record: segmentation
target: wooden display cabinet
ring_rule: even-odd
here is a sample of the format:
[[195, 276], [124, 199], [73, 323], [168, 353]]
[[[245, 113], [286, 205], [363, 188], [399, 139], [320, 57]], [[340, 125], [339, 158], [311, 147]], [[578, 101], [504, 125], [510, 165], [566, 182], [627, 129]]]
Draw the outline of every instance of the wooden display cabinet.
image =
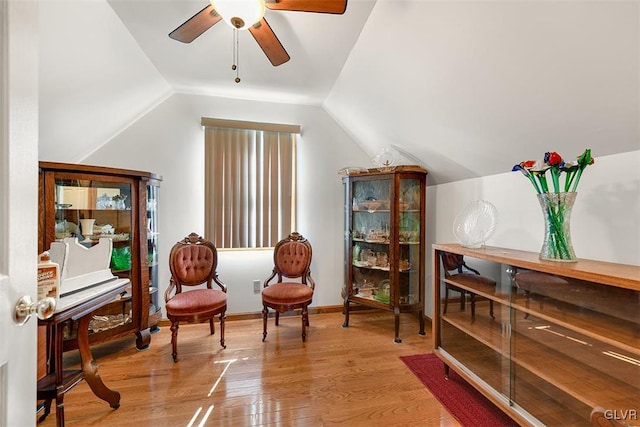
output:
[[342, 294], [344, 301], [344, 327], [348, 327], [350, 306], [353, 303], [394, 312], [395, 317], [395, 342], [400, 343], [399, 328], [399, 314], [414, 311], [420, 320], [419, 334], [425, 335], [424, 323], [425, 237], [425, 203], [426, 170], [416, 166], [399, 166], [388, 170], [373, 169], [345, 176], [343, 180], [345, 189], [345, 276]]
[[[75, 164], [40, 162], [39, 185], [40, 189], [39, 212], [39, 252], [48, 250], [52, 242], [67, 237], [77, 237], [80, 242], [89, 247], [96, 243], [100, 234], [112, 237], [113, 245], [111, 268], [114, 275], [131, 280], [131, 285], [118, 301], [107, 305], [94, 313], [90, 326], [89, 340], [91, 345], [136, 333], [136, 348], [143, 349], [150, 345], [150, 332], [156, 330], [161, 318], [160, 305], [158, 299], [157, 219], [156, 215], [158, 190], [161, 179], [152, 173], [139, 171]], [[64, 328], [64, 351], [77, 348], [77, 322], [68, 321]], [[91, 230], [83, 230], [81, 224], [90, 227], [86, 219], [94, 220]]]
[[[638, 425], [640, 414], [640, 267], [581, 259], [571, 263], [541, 261], [537, 253], [491, 247], [472, 249], [455, 244], [438, 244], [433, 246], [434, 274], [434, 312], [433, 327], [434, 351], [446, 364], [445, 372], [452, 368], [473, 385], [521, 425], [591, 425], [590, 419], [593, 408], [600, 408], [600, 415], [614, 424]], [[445, 278], [440, 255], [447, 252], [464, 255], [466, 263], [481, 271], [482, 275], [496, 279], [496, 288], [472, 287], [456, 281], [455, 276]], [[458, 287], [483, 298], [476, 301], [475, 316], [470, 311], [452, 303], [444, 314], [444, 284]], [[489, 301], [493, 301], [495, 319], [490, 316]]]

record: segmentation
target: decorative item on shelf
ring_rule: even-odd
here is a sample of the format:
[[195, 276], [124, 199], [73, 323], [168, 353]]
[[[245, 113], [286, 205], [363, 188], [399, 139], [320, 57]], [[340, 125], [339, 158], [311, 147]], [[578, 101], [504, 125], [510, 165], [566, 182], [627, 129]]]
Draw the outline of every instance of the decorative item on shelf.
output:
[[360, 260], [361, 246], [357, 244], [353, 246], [353, 261], [358, 261]]
[[95, 219], [81, 219], [79, 220], [80, 224], [80, 228], [81, 232], [84, 237], [83, 243], [84, 242], [91, 242], [91, 237], [93, 234], [93, 228], [95, 221]]
[[350, 175], [354, 175], [368, 172], [368, 168], [350, 166], [348, 167], [344, 167], [339, 170], [337, 174], [347, 176]]
[[115, 242], [128, 241], [130, 238], [130, 234], [128, 233], [118, 233], [106, 236], [104, 236], [110, 238]]
[[411, 264], [409, 260], [403, 259], [405, 260], [400, 260], [399, 265], [399, 269], [402, 271], [407, 271], [411, 269]]
[[[420, 191], [421, 193], [420, 185], [412, 184], [407, 185], [403, 185], [401, 189], [401, 194], [399, 202], [400, 211], [412, 210], [419, 209], [420, 201]], [[406, 182], [412, 182], [408, 180], [403, 182], [403, 184]]]
[[376, 253], [369, 249], [367, 249], [366, 251], [365, 249], [366, 261], [368, 266], [376, 266], [377, 260], [377, 258], [375, 254]]
[[89, 323], [89, 329], [93, 332], [97, 332], [114, 328], [118, 326], [123, 325], [132, 321], [131, 315], [126, 313], [121, 313], [116, 315], [92, 315], [92, 318]]
[[390, 303], [390, 280], [386, 279], [381, 281], [375, 293], [374, 297], [377, 301], [385, 303]]
[[497, 220], [497, 210], [494, 205], [487, 201], [481, 200], [477, 200], [466, 206], [456, 217], [453, 224], [453, 232], [456, 239], [462, 246], [472, 248], [478, 248], [484, 246], [485, 242], [492, 236], [495, 231]]
[[131, 267], [131, 252], [129, 246], [124, 246], [126, 247], [113, 248], [111, 260], [112, 262], [112, 266], [114, 270], [129, 270]]
[[121, 194], [117, 194], [112, 197], [112, 199], [115, 205], [114, 208], [115, 209], [123, 210], [126, 209], [125, 200], [128, 196]]
[[[576, 190], [582, 174], [585, 168], [594, 163], [590, 149], [586, 149], [574, 162], [565, 162], [557, 152], [549, 152], [545, 153], [543, 164], [539, 165], [537, 161], [529, 160], [515, 165], [511, 171], [520, 171], [527, 177], [534, 187], [545, 219], [545, 235], [540, 255], [540, 259], [569, 262], [577, 260], [572, 244], [570, 234], [570, 214], [577, 195]], [[553, 188], [549, 188], [546, 176], [546, 171], [550, 172]], [[560, 177], [564, 173], [565, 177], [563, 189], [560, 185]]]
[[404, 212], [401, 216], [399, 223], [400, 230], [399, 234], [399, 238], [400, 242], [407, 243], [416, 242], [419, 240], [420, 220], [413, 215]]
[[384, 172], [393, 170], [395, 166], [393, 154], [390, 152], [388, 148], [384, 148], [377, 153], [372, 159], [373, 164], [377, 167], [379, 171]]
[[76, 224], [65, 219], [61, 221], [55, 223], [55, 239], [61, 239], [74, 236], [78, 232], [78, 228]]
[[111, 209], [113, 208], [112, 197], [111, 197], [106, 193], [103, 194], [97, 198], [96, 204], [96, 208], [99, 210]]
[[377, 252], [376, 255], [376, 265], [384, 268], [389, 267], [388, 254], [385, 252]]
[[365, 207], [368, 212], [372, 213], [382, 206], [382, 201], [378, 200], [374, 198], [370, 198], [362, 202], [362, 204]]
[[577, 260], [572, 244], [570, 233], [570, 217], [577, 193], [575, 192], [562, 192], [558, 193], [542, 193], [537, 195], [544, 216], [545, 224], [545, 232], [544, 239], [540, 255], [541, 259], [572, 262]]
[[115, 229], [114, 228], [111, 224], [104, 224], [100, 225], [98, 224], [94, 224], [93, 229], [94, 238], [95, 237], [105, 236], [107, 237], [114, 234]]

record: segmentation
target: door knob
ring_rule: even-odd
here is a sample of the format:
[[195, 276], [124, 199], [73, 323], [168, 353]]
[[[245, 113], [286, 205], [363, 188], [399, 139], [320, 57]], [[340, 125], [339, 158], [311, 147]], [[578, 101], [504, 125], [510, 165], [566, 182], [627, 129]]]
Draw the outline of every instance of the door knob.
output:
[[39, 300], [34, 304], [30, 296], [26, 295], [19, 299], [15, 306], [14, 321], [19, 325], [24, 325], [29, 319], [31, 315], [35, 314], [39, 319], [44, 320], [49, 318], [54, 314], [56, 306], [56, 302], [55, 298], [47, 297]]

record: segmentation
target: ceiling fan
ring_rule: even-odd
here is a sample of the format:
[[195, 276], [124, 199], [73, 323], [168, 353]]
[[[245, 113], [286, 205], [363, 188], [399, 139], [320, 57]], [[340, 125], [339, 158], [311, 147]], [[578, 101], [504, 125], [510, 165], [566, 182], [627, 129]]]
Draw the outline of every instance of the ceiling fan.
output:
[[265, 7], [272, 10], [277, 10], [337, 14], [342, 14], [346, 11], [347, 0], [210, 0], [211, 4], [205, 7], [169, 34], [171, 38], [184, 43], [190, 43], [222, 19], [237, 30], [248, 29], [274, 67], [289, 61], [290, 57], [269, 25], [264, 17]]

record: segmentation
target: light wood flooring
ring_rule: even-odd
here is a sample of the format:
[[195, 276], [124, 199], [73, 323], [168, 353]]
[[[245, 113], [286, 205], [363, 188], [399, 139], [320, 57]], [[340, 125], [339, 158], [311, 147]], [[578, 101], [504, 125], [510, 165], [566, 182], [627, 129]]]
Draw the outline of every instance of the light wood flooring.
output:
[[[304, 344], [300, 336], [300, 317], [282, 317], [278, 328], [270, 318], [267, 341], [262, 342], [262, 319], [227, 320], [225, 350], [219, 346], [219, 329], [213, 337], [208, 334], [208, 324], [181, 325], [178, 338], [178, 363], [172, 362], [169, 326], [164, 326], [152, 338], [151, 347], [144, 351], [136, 351], [133, 337], [93, 347], [94, 358], [100, 366], [99, 373], [108, 387], [121, 393], [121, 406], [116, 411], [93, 394], [84, 380], [65, 396], [65, 426], [231, 426], [235, 427], [250, 426], [460, 426], [398, 357], [432, 351], [432, 339], [429, 327], [425, 337], [418, 334], [418, 321], [413, 314], [401, 314], [401, 344], [394, 343], [393, 314], [385, 311], [367, 310], [351, 313], [349, 328], [342, 328], [342, 313], [311, 314], [307, 340]], [[55, 426], [55, 401], [51, 413], [39, 427]], [[66, 355], [68, 364], [79, 363], [76, 351]]]

